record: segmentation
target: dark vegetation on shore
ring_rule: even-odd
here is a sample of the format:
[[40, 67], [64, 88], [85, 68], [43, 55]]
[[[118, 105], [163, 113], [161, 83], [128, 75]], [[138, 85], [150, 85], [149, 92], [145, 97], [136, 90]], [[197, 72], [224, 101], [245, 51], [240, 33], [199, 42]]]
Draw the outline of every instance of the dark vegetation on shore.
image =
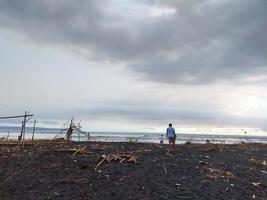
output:
[[267, 199], [267, 145], [261, 144], [235, 144], [231, 145], [213, 144], [197, 144], [177, 145], [174, 154], [167, 154], [167, 145], [130, 143], [77, 143], [67, 144], [63, 142], [37, 142], [26, 144], [23, 149], [15, 144], [0, 144], [0, 200], [12, 200], [59, 199], [88, 199], [92, 200], [111, 199], [123, 200], [128, 199], [149, 199], [153, 200], [162, 199], [245, 199]]

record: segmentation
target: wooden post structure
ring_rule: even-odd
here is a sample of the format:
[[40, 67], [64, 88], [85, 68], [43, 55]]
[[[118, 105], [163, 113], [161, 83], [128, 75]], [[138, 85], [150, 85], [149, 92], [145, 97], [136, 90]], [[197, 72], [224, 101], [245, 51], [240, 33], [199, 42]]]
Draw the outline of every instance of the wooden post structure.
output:
[[[27, 112], [26, 110], [24, 115], [11, 116], [1, 117], [0, 116], [0, 120], [3, 119], [8, 119], [19, 118], [23, 118], [21, 130], [21, 135], [20, 133], [19, 139], [18, 137], [20, 143], [23, 142], [23, 147], [24, 145], [25, 134], [25, 130], [26, 122], [34, 115], [32, 114], [27, 114]], [[29, 117], [28, 119], [26, 118]]]
[[7, 139], [5, 140], [9, 140], [9, 131], [7, 134]]
[[88, 141], [90, 141], [90, 133], [88, 133]]
[[34, 136], [36, 127], [36, 120], [34, 120], [34, 125], [33, 129], [32, 142], [34, 140]]
[[80, 132], [78, 130], [78, 140], [80, 143]]

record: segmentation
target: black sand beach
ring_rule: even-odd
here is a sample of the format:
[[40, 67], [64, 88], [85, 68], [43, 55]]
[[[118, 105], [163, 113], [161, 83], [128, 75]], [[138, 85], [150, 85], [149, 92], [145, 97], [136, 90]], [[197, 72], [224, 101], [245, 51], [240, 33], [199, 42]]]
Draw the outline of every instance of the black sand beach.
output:
[[166, 154], [167, 145], [123, 143], [74, 143], [70, 145], [63, 143], [56, 143], [36, 142], [32, 144], [26, 144], [23, 149], [13, 144], [0, 144], [0, 200], [7, 200], [25, 199], [29, 200], [42, 199], [117, 199], [121, 200], [128, 199], [212, 199], [267, 199], [267, 145], [259, 144], [243, 144], [227, 145], [211, 144], [207, 145], [199, 144], [178, 145], [173, 154]]

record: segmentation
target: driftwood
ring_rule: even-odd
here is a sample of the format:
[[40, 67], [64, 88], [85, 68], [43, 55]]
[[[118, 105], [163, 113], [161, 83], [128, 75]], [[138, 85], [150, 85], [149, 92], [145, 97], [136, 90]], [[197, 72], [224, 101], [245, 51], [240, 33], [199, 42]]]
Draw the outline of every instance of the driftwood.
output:
[[162, 165], [166, 176], [167, 175], [168, 175], [167, 169], [165, 165], [164, 164]]
[[97, 165], [95, 168], [96, 170], [106, 159], [107, 158], [103, 158]]
[[107, 161], [109, 163], [112, 161], [119, 161], [120, 163], [125, 162], [130, 162], [136, 164], [137, 162], [136, 157], [131, 155], [119, 154], [118, 155], [112, 154], [107, 155], [109, 156], [103, 155], [102, 157], [104, 158], [96, 165], [95, 169], [96, 169], [105, 161]]
[[232, 179], [236, 177], [231, 173], [231, 172], [218, 169], [210, 168], [208, 168], [208, 174], [206, 175], [206, 179], [202, 182], [213, 181], [217, 179], [222, 178]]
[[79, 153], [88, 153], [88, 151], [86, 151], [86, 147], [83, 147], [79, 149], [70, 149], [71, 151], [75, 151], [73, 154], [73, 156]]

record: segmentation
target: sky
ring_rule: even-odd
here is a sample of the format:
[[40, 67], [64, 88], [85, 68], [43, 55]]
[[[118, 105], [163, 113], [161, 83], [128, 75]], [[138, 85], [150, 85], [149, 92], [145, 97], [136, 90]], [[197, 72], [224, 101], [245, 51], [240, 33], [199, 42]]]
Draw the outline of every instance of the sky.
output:
[[[256, 130], [267, 130], [267, 0], [261, 0], [131, 0], [102, 0], [96, 1], [82, 0], [78, 1], [66, 0], [0, 0], [0, 116], [23, 114], [25, 110], [34, 114], [40, 126], [59, 127], [73, 117], [88, 130], [147, 131], [161, 130], [171, 122], [177, 127], [186, 128], [207, 129], [230, 128]], [[18, 123], [17, 120], [0, 121], [0, 125]]]

